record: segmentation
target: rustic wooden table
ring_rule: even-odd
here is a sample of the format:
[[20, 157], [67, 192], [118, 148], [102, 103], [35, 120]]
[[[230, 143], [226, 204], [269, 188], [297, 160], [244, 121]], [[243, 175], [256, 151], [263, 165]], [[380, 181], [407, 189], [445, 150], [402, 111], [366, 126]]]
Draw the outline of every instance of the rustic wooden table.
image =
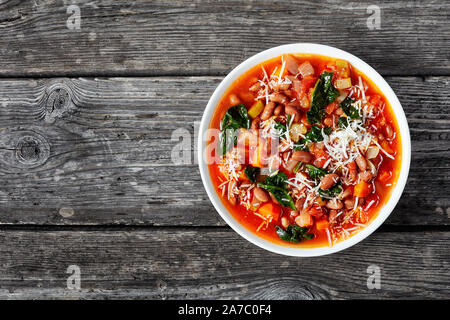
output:
[[[336, 298], [450, 298], [450, 292], [450, 228], [450, 3], [446, 1], [291, 1], [141, 1], [125, 3], [111, 0], [52, 0], [18, 1], [0, 0], [0, 298], [150, 298], [154, 299], [237, 298], [325, 299]], [[294, 42], [316, 42], [339, 47], [361, 57], [384, 76], [401, 100], [409, 122], [413, 149], [410, 175], [403, 196], [392, 215], [377, 232], [356, 246], [335, 255], [307, 259], [284, 257], [264, 251], [244, 240], [228, 227], [213, 208], [204, 190], [194, 158], [195, 132], [208, 99], [222, 78], [235, 66], [253, 54], [273, 46]], [[179, 132], [185, 134], [190, 157], [189, 164], [177, 165], [171, 161], [172, 150], [179, 142]], [[373, 265], [380, 267], [381, 289], [369, 289], [366, 283]], [[79, 270], [81, 279], [79, 291], [75, 277]]]

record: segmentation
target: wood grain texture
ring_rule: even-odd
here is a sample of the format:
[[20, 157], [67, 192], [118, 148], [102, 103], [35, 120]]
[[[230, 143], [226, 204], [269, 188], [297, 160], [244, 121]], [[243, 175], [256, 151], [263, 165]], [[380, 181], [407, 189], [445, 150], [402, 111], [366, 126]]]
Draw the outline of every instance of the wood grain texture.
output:
[[[174, 164], [171, 159], [172, 150], [180, 141], [175, 129], [191, 135], [187, 149], [190, 159], [194, 161], [193, 148], [195, 123], [200, 121], [207, 100], [220, 81], [221, 77], [157, 77], [153, 78], [105, 78], [87, 79], [83, 78], [27, 79], [5, 79], [0, 81], [0, 220], [2, 224], [62, 224], [87, 225], [109, 224], [169, 226], [173, 225], [196, 226], [225, 225], [212, 206], [205, 192], [195, 163], [186, 165]], [[449, 123], [450, 77], [387, 77], [388, 81], [397, 93], [404, 107], [411, 130], [413, 155], [409, 180], [403, 196], [388, 223], [395, 225], [448, 225], [450, 214], [450, 162]]]
[[[5, 231], [0, 234], [0, 253], [3, 262], [0, 266], [0, 298], [87, 298], [104, 299], [108, 298], [195, 299], [298, 299], [361, 298], [375, 299], [450, 298], [449, 264], [450, 258], [447, 248], [450, 232], [387, 233], [378, 231], [368, 239], [350, 249], [329, 256], [305, 259], [277, 255], [258, 248], [238, 236], [234, 231], [203, 228], [187, 230], [103, 231], [76, 232], [70, 231]], [[69, 265], [77, 265], [81, 272], [81, 291], [67, 290], [66, 279], [70, 276], [66, 272]], [[369, 290], [367, 286], [368, 273], [367, 268], [372, 265], [379, 266], [381, 273], [381, 289]]]
[[[289, 0], [267, 1], [138, 1], [127, 3], [111, 0], [81, 0], [75, 1], [42, 0], [38, 1], [0, 1], [0, 54], [2, 58], [0, 76], [69, 76], [90, 75], [94, 76], [129, 75], [222, 75], [253, 54], [277, 45], [298, 42], [310, 42], [323, 43], [344, 49], [360, 57], [385, 75], [450, 75], [450, 57], [448, 46], [450, 39], [450, 26], [448, 19], [450, 12], [450, 3], [446, 1], [377, 1], [371, 4], [360, 1], [333, 0], [325, 1], [295, 1]], [[67, 27], [67, 21], [72, 14], [66, 11], [71, 4], [79, 5], [81, 18], [80, 30], [72, 30]], [[374, 13], [367, 8], [375, 3], [381, 10], [381, 30], [368, 29], [368, 18]]]

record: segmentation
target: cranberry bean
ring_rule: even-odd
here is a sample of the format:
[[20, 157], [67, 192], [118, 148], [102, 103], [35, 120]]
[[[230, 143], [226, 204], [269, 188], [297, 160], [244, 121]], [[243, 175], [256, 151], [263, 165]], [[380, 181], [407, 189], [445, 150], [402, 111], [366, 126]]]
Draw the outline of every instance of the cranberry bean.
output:
[[265, 107], [261, 115], [261, 120], [265, 121], [265, 120], [269, 119], [272, 115], [273, 111], [275, 107], [275, 103], [273, 102], [269, 102]]
[[364, 157], [360, 155], [361, 156], [358, 156], [355, 160], [356, 163], [360, 170], [361, 171], [365, 171], [367, 168], [367, 162], [365, 158]]
[[330, 174], [325, 175], [322, 179], [320, 183], [320, 188], [324, 190], [326, 190], [330, 188], [338, 181], [339, 181], [339, 177], [338, 175], [334, 173], [330, 173]]
[[283, 110], [283, 106], [279, 105], [274, 109], [274, 112], [272, 113], [276, 116], [280, 115], [281, 114]]
[[288, 228], [289, 224], [289, 220], [285, 217], [282, 217], [281, 219], [281, 223], [282, 225], [285, 229]]
[[290, 172], [294, 172], [293, 171], [298, 164], [300, 162], [292, 158], [291, 158], [286, 162], [285, 166], [286, 170]]
[[351, 198], [344, 201], [345, 208], [349, 210], [354, 208], [355, 204], [355, 198]]
[[302, 209], [305, 201], [305, 198], [300, 198], [295, 202], [295, 206], [298, 211]]
[[337, 210], [342, 209], [343, 205], [342, 201], [335, 199], [333, 200], [331, 200], [327, 201], [326, 206], [326, 207], [330, 209]]
[[309, 152], [305, 151], [298, 150], [293, 153], [292, 158], [297, 161], [300, 161], [304, 163], [310, 163], [311, 159], [312, 161], [312, 156]]
[[288, 99], [284, 94], [278, 93], [274, 93], [273, 96], [270, 97], [270, 101], [277, 103], [284, 104], [288, 101]]
[[256, 199], [261, 202], [265, 202], [269, 201], [270, 197], [268, 196], [266, 191], [263, 189], [259, 187], [255, 187], [253, 193]]
[[366, 181], [364, 182], [369, 182], [373, 177], [373, 175], [371, 171], [369, 170], [365, 170], [367, 171], [360, 172], [358, 175], [359, 180]]
[[253, 119], [251, 123], [251, 129], [255, 130], [259, 129], [259, 125], [261, 121], [262, 120], [258, 117], [254, 119]]

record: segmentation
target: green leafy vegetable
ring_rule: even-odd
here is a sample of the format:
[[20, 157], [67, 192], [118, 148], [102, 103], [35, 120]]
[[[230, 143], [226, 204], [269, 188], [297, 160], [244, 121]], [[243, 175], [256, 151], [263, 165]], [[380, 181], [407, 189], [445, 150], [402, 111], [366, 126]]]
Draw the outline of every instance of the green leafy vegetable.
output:
[[[298, 142], [294, 143], [294, 151], [302, 150], [303, 151], [309, 151], [307, 144], [311, 142], [318, 142], [323, 141], [322, 128], [319, 127], [314, 125], [315, 126], [311, 126], [311, 129], [305, 134], [305, 138], [298, 141]], [[332, 129], [331, 127], [325, 127], [327, 128], [323, 128], [323, 132], [328, 135], [331, 133]]]
[[345, 129], [349, 124], [349, 122], [348, 117], [339, 117], [338, 120], [338, 126], [341, 128]]
[[316, 166], [308, 164], [306, 164], [307, 172], [308, 170], [308, 175], [312, 178], [317, 180], [322, 178], [322, 177], [328, 173], [328, 171], [324, 169], [316, 167]]
[[258, 186], [265, 189], [270, 192], [281, 205], [285, 207], [289, 207], [294, 210], [296, 209], [294, 202], [291, 196], [290, 196], [286, 187], [286, 182], [288, 178], [286, 174], [282, 172], [272, 176], [267, 177], [264, 183], [259, 183]]
[[328, 189], [327, 190], [319, 189], [318, 192], [323, 198], [333, 198], [342, 192], [342, 188], [339, 183]]
[[308, 228], [302, 227], [292, 224], [290, 224], [285, 230], [281, 227], [277, 225], [276, 227], [276, 231], [281, 240], [297, 243], [300, 242], [305, 239], [309, 240], [313, 238], [315, 236], [312, 234], [307, 234]]
[[286, 124], [281, 123], [283, 122], [277, 121], [276, 120], [276, 125], [275, 123], [274, 127], [277, 131], [277, 133], [280, 137], [286, 135], [286, 134], [288, 131], [288, 124], [290, 123], [291, 117], [290, 115], [287, 115], [286, 122]]
[[294, 151], [302, 150], [303, 151], [309, 151], [309, 149], [307, 145], [306, 144], [307, 142], [303, 139], [299, 140], [298, 142], [294, 143]]
[[[305, 135], [305, 141], [308, 142], [318, 142], [323, 141], [322, 128], [321, 128], [317, 126], [311, 126], [311, 129]], [[332, 129], [331, 127], [327, 127], [323, 129], [325, 134], [329, 135], [331, 133]]]
[[234, 146], [236, 146], [237, 142], [237, 130], [241, 128], [250, 129], [250, 121], [246, 107], [242, 104], [238, 104], [240, 105], [233, 106], [228, 109], [223, 118], [220, 127], [221, 134], [220, 141], [222, 155], [223, 155]]
[[340, 106], [346, 115], [352, 119], [359, 119], [360, 117], [360, 115], [357, 109], [353, 105], [354, 101], [355, 100], [349, 97], [346, 97], [340, 104]]
[[325, 106], [333, 102], [340, 94], [338, 90], [333, 86], [332, 81], [333, 73], [324, 71], [320, 77], [317, 81], [313, 90], [310, 109], [307, 113], [307, 121], [311, 124], [320, 124], [324, 115], [325, 111]]
[[256, 181], [257, 175], [259, 174], [260, 170], [260, 168], [254, 167], [250, 165], [245, 168], [244, 172], [251, 182], [255, 183]]
[[300, 168], [301, 167], [303, 163], [300, 161], [296, 166], [293, 171], [295, 173], [297, 173]]

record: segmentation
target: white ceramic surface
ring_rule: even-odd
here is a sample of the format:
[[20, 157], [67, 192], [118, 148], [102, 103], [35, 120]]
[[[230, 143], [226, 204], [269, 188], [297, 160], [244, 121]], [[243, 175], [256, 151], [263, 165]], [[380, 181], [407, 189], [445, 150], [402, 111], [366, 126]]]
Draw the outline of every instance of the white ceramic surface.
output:
[[[410, 165], [411, 151], [410, 135], [407, 121], [402, 107], [396, 95], [384, 79], [371, 67], [366, 63], [352, 54], [336, 48], [324, 45], [308, 43], [297, 43], [275, 47], [256, 54], [239, 65], [228, 74], [215, 90], [208, 103], [203, 115], [199, 131], [198, 157], [201, 176], [204, 186], [211, 201], [218, 212], [228, 225], [232, 227], [236, 232], [249, 241], [260, 247], [273, 252], [284, 255], [304, 257], [319, 256], [337, 252], [352, 246], [366, 238], [380, 226], [392, 212], [400, 198], [407, 180]], [[286, 53], [296, 53], [317, 54], [346, 60], [372, 80], [384, 94], [394, 111], [399, 127], [402, 143], [402, 160], [401, 169], [397, 183], [392, 192], [388, 201], [380, 210], [377, 217], [366, 227], [348, 239], [339, 242], [332, 247], [306, 248], [296, 248], [280, 245], [263, 239], [245, 228], [228, 212], [217, 194], [210, 178], [208, 167], [205, 160], [205, 154], [206, 142], [204, 138], [214, 112], [220, 100], [228, 88], [238, 77], [257, 64]]]

